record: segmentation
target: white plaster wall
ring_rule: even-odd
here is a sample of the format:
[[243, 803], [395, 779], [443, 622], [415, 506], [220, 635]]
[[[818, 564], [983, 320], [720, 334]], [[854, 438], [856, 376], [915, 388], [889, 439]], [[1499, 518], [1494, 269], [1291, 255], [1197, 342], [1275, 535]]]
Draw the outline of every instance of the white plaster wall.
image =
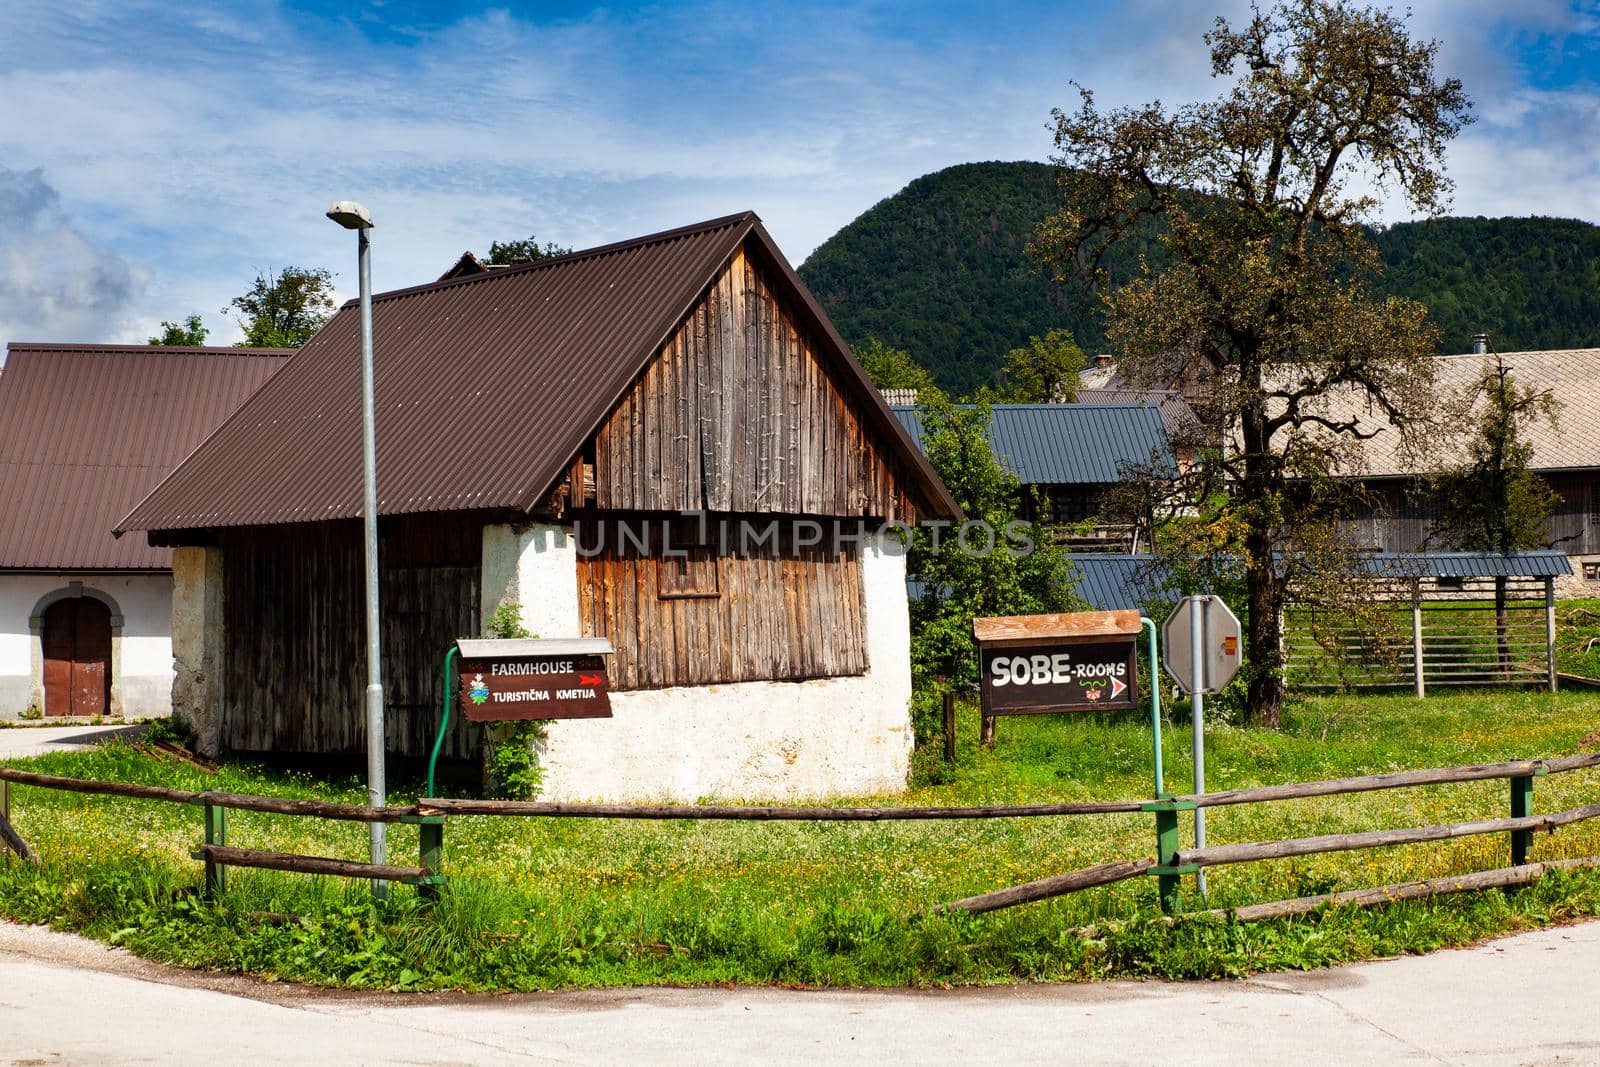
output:
[[486, 526], [483, 534], [481, 612], [486, 621], [504, 599], [518, 602], [522, 624], [534, 637], [578, 637], [579, 613], [575, 540], [568, 529], [544, 524]]
[[[862, 562], [869, 669], [866, 675], [795, 682], [758, 682], [612, 694], [613, 719], [552, 721], [541, 754], [545, 798], [560, 801], [692, 801], [709, 798], [796, 799], [895, 793], [905, 789], [913, 743], [910, 715], [909, 621], [903, 556], [893, 542], [865, 547]], [[575, 592], [569, 608], [561, 581], [573, 565], [551, 554], [523, 553], [522, 589], [529, 592], [548, 579], [554, 592], [546, 604], [561, 612], [542, 633], [548, 637], [579, 634]]]
[[0, 574], [0, 717], [15, 718], [35, 702], [42, 707], [42, 654], [38, 637], [29, 631], [32, 611], [42, 598], [77, 581], [112, 598], [123, 618], [121, 633], [113, 638], [113, 711], [129, 717], [149, 717], [169, 714], [173, 671], [170, 623], [172, 580], [169, 574], [96, 575], [63, 572], [55, 574]]

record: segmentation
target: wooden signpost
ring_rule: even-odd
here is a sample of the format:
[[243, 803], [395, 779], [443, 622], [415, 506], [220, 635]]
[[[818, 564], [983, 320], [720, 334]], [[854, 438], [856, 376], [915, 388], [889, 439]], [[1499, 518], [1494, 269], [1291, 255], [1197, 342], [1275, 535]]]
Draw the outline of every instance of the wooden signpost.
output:
[[1001, 715], [1133, 709], [1138, 703], [1136, 641], [1142, 624], [1137, 610], [1048, 614], [974, 619], [973, 632], [980, 648], [981, 742], [993, 747], [995, 717]]
[[457, 705], [470, 722], [489, 722], [612, 717], [605, 657], [613, 652], [609, 641], [602, 638], [568, 639], [462, 639], [457, 642], [461, 657], [455, 668]]

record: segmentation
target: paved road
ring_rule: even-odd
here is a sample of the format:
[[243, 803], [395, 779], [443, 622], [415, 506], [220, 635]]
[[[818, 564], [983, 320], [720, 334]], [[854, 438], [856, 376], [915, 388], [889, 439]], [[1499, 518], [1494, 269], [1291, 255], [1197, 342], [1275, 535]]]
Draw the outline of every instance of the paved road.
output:
[[1600, 1019], [1592, 976], [1600, 971], [1600, 923], [1530, 933], [1469, 949], [1304, 974], [1278, 975], [1231, 983], [1129, 983], [913, 993], [740, 990], [631, 990], [506, 997], [349, 995], [172, 971], [68, 935], [0, 923], [0, 1064], [417, 1064], [816, 1063], [1197, 1064], [1284, 1063], [1579, 1064], [1600, 1062]]
[[32, 756], [59, 751], [78, 751], [84, 747], [101, 743], [114, 737], [135, 734], [143, 729], [142, 724], [120, 726], [15, 727], [0, 729], [0, 758]]

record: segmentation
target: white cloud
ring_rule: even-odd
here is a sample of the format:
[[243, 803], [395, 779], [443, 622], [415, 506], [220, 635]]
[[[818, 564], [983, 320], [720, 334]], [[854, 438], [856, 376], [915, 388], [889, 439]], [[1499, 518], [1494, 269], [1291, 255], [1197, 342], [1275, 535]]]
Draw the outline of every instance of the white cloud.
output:
[[[47, 6], [42, 0], [11, 0], [0, 13], [0, 158], [20, 167], [44, 166], [83, 234], [153, 269], [133, 320], [98, 319], [106, 340], [131, 340], [158, 320], [202, 312], [217, 341], [237, 336], [221, 309], [258, 271], [293, 264], [334, 268], [342, 291], [354, 289], [352, 242], [321, 216], [329, 200], [355, 196], [375, 212], [375, 282], [385, 288], [431, 279], [465, 249], [528, 233], [578, 247], [753, 207], [796, 261], [854, 216], [920, 174], [961, 161], [1047, 157], [1049, 107], [1071, 104], [1069, 78], [1095, 88], [1108, 106], [1160, 98], [1170, 104], [1216, 94], [1201, 39], [1218, 8], [1236, 20], [1249, 14], [1243, 1], [1133, 0], [1124, 6], [994, 5], [977, 24], [938, 5], [762, 6], [714, 0], [537, 22], [494, 9], [439, 28], [374, 33], [368, 21], [313, 17], [271, 5], [122, 2]], [[1552, 211], [1598, 217], [1600, 208], [1579, 201], [1595, 185], [1593, 97], [1533, 89], [1513, 40], [1584, 32], [1576, 10], [1557, 0], [1524, 0], [1509, 23], [1503, 4], [1473, 0], [1417, 4], [1417, 30], [1447, 42], [1440, 65], [1466, 78], [1486, 117], [1453, 150], [1461, 213]]]
[[0, 337], [9, 340], [95, 340], [124, 333], [136, 324], [138, 302], [149, 273], [92, 242], [61, 213], [58, 193], [46, 182], [40, 170], [18, 171], [0, 167]]

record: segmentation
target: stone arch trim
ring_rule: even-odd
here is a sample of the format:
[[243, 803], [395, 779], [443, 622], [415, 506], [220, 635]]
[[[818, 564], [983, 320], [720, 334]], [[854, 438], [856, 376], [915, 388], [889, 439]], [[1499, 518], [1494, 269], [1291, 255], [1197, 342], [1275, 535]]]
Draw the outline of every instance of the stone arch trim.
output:
[[65, 586], [52, 591], [44, 596], [34, 605], [29, 618], [30, 631], [35, 636], [41, 635], [44, 612], [52, 605], [62, 600], [88, 596], [106, 605], [110, 612], [113, 638], [120, 637], [124, 621], [122, 610], [114, 597], [104, 591], [88, 586], [84, 582], [73, 580]]

